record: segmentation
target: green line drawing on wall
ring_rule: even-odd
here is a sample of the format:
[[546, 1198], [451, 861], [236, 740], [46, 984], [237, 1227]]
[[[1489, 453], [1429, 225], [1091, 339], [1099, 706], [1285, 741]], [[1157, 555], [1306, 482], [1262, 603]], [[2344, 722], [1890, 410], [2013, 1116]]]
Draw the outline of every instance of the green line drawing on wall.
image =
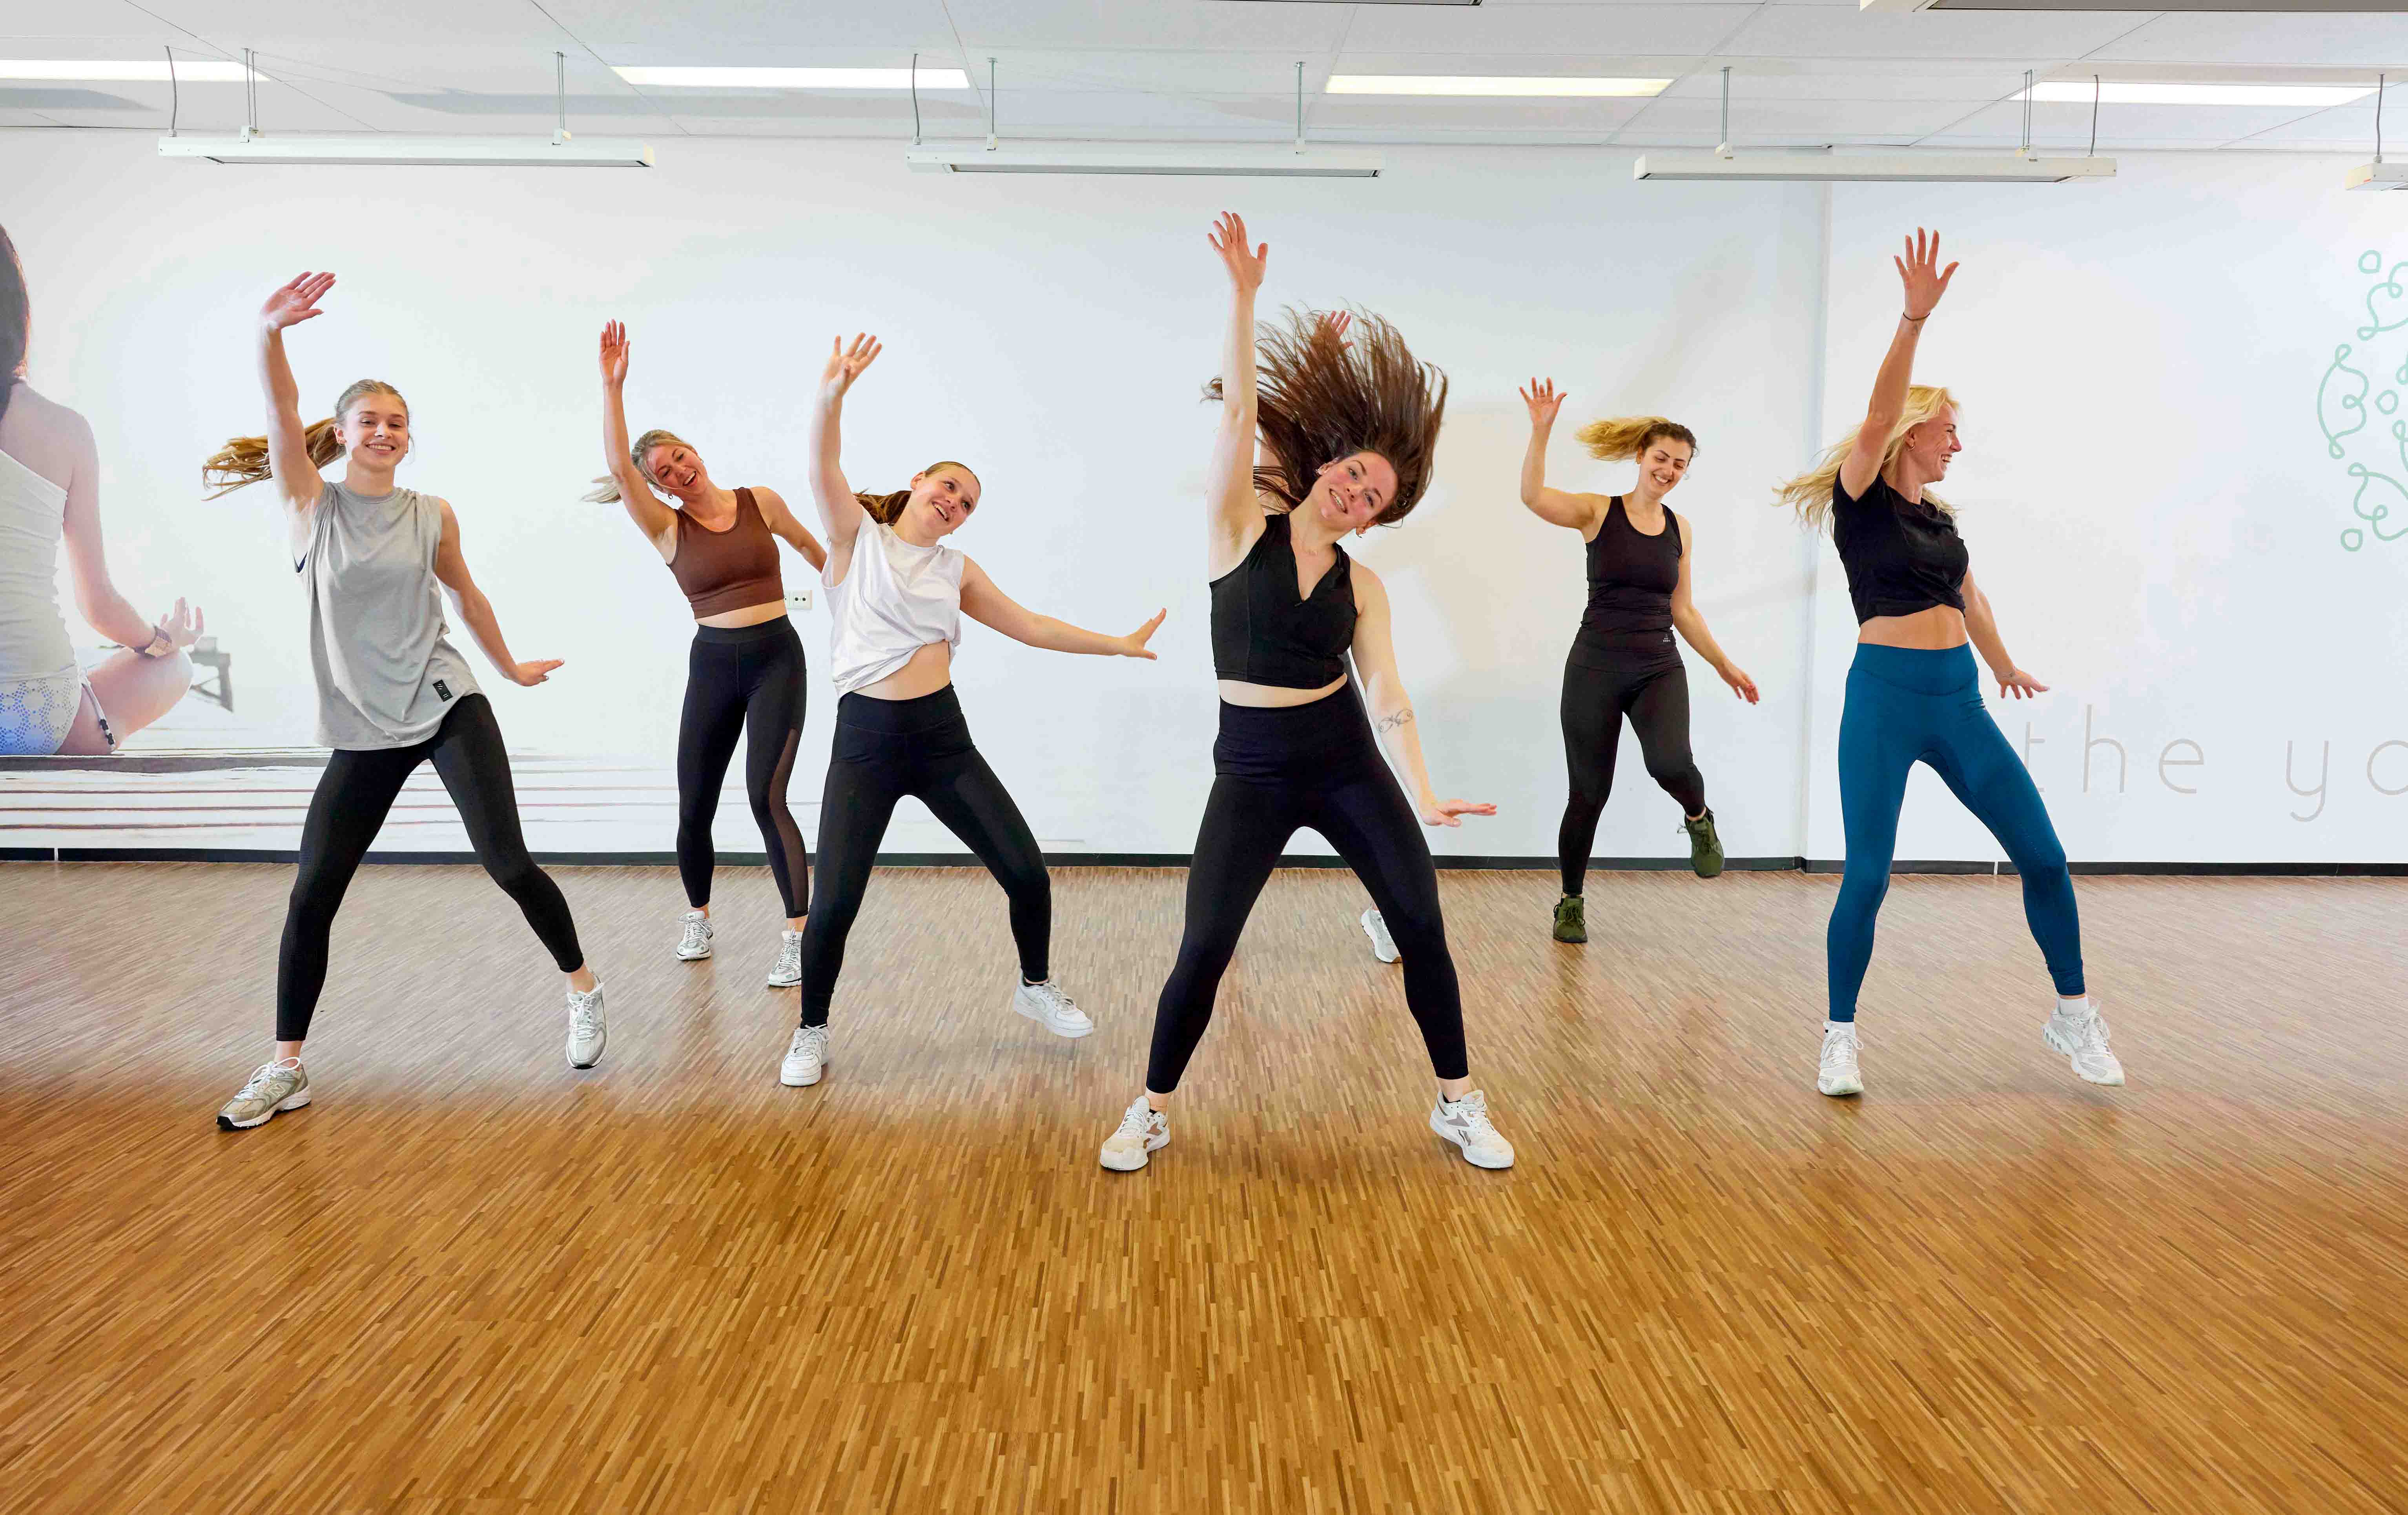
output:
[[[2316, 388], [2317, 422], [2330, 458], [2345, 462], [2345, 477], [2355, 484], [2348, 504], [2354, 522], [2339, 533], [2342, 548], [2350, 552], [2361, 551], [2370, 540], [2391, 543], [2408, 534], [2408, 420], [2391, 419], [2388, 429], [2400, 474], [2384, 471], [2393, 460], [2367, 455], [2381, 445], [2368, 426], [2374, 414], [2393, 418], [2402, 413], [2402, 390], [2408, 390], [2408, 355], [2403, 355], [2386, 377], [2390, 386], [2377, 392], [2372, 376], [2384, 367], [2373, 348], [2344, 343], [2336, 346]], [[2370, 279], [2361, 297], [2367, 320], [2354, 329], [2360, 345], [2392, 332], [2408, 332], [2408, 260], [2390, 261], [2380, 250], [2369, 250], [2356, 259], [2357, 271]]]

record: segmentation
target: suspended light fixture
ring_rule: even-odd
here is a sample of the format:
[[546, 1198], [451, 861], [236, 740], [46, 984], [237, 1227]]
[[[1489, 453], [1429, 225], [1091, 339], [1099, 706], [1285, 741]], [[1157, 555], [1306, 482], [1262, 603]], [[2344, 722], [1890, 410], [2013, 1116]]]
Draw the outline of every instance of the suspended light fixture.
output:
[[2408, 163], [2384, 163], [2382, 148], [2382, 106], [2386, 76], [2379, 74], [2375, 93], [2374, 155], [2372, 162], [2353, 167], [2346, 176], [2345, 188], [2351, 191], [2386, 191], [2408, 190]]

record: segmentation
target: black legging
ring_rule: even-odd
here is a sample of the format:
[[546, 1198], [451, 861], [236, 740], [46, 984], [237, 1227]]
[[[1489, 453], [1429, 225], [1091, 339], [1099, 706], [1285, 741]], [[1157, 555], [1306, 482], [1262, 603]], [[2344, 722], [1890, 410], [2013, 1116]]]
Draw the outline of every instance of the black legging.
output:
[[1690, 750], [1688, 691], [1684, 665], [1677, 653], [1636, 656], [1616, 667], [1591, 666], [1579, 661], [1578, 650], [1565, 666], [1560, 713], [1570, 787], [1557, 838], [1563, 893], [1581, 895], [1598, 820], [1612, 789], [1623, 719], [1627, 715], [1638, 734], [1647, 772], [1681, 805], [1684, 818], [1698, 815], [1705, 809], [1704, 785]]
[[349, 884], [409, 774], [430, 758], [456, 807], [480, 863], [518, 905], [563, 973], [578, 970], [584, 963], [568, 907], [558, 887], [532, 860], [523, 841], [504, 741], [487, 698], [473, 693], [458, 699], [431, 737], [402, 749], [333, 751], [308, 811], [280, 950], [276, 1038], [295, 1043], [305, 1039], [326, 975], [330, 929]]
[[746, 789], [787, 918], [801, 917], [809, 908], [809, 856], [803, 836], [788, 808], [787, 788], [804, 722], [807, 695], [805, 652], [791, 622], [781, 616], [756, 625], [736, 628], [697, 626], [689, 659], [689, 677], [680, 730], [677, 761], [679, 792], [678, 865], [689, 905], [698, 908], [710, 903], [715, 856], [710, 834], [724, 776], [739, 734], [747, 740]]
[[1214, 753], [1216, 772], [1188, 873], [1184, 932], [1177, 961], [1159, 996], [1145, 1088], [1156, 1093], [1172, 1093], [1212, 1016], [1218, 988], [1257, 897], [1296, 830], [1310, 827], [1326, 838], [1366, 886], [1401, 951], [1407, 1006], [1421, 1029], [1435, 1073], [1441, 1080], [1469, 1077], [1458, 981], [1445, 936], [1434, 865], [1417, 816], [1380, 755], [1358, 695], [1351, 684], [1323, 699], [1298, 707], [1267, 709], [1222, 704]]
[[1050, 878], [1036, 840], [1013, 801], [973, 744], [953, 689], [907, 700], [886, 700], [848, 693], [839, 702], [819, 824], [820, 886], [801, 941], [801, 1024], [824, 1025], [850, 930], [857, 915], [895, 806], [906, 795], [917, 798], [977, 855], [1008, 894], [1010, 925], [1024, 978], [1032, 982], [1047, 979], [1051, 922]]

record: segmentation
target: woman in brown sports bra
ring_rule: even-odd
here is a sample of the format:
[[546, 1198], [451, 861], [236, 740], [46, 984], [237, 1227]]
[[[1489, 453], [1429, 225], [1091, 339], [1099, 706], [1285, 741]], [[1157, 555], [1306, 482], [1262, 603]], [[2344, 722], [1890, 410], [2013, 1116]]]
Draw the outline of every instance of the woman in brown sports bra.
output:
[[[773, 489], [717, 487], [695, 449], [669, 431], [650, 429], [630, 444], [622, 396], [630, 346], [623, 324], [611, 321], [600, 336], [605, 450], [610, 474], [587, 499], [619, 502], [673, 573], [696, 620], [678, 746], [679, 822], [676, 852], [688, 905], [676, 956], [699, 961], [712, 953], [710, 901], [714, 858], [710, 828], [739, 732], [747, 736], [746, 788], [787, 917], [779, 953], [766, 981], [771, 986], [794, 986], [800, 979], [799, 948], [809, 897], [809, 852], [785, 797], [806, 711], [806, 663], [802, 645], [787, 615], [776, 539], [781, 538], [819, 571], [826, 562], [824, 550]], [[664, 505], [655, 491], [674, 496], [676, 507]]]

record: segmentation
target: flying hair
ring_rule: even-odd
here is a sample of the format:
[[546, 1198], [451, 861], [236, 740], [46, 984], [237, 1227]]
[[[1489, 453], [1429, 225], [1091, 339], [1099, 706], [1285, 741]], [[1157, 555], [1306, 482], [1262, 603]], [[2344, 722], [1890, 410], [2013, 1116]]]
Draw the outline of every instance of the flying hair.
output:
[[[1320, 312], [1289, 307], [1277, 322], [1264, 322], [1257, 330], [1257, 431], [1270, 462], [1254, 469], [1255, 487], [1293, 509], [1308, 496], [1319, 468], [1359, 452], [1374, 453], [1387, 460], [1398, 478], [1396, 494], [1372, 523], [1396, 524], [1412, 510], [1426, 488], [1448, 390], [1445, 373], [1414, 358], [1398, 331], [1383, 317], [1353, 310], [1352, 341], [1342, 345], [1326, 331]], [[1223, 398], [1223, 381], [1216, 378], [1206, 386], [1209, 398]]]
[[[1827, 528], [1833, 503], [1833, 493], [1843, 463], [1857, 442], [1861, 426], [1827, 450], [1813, 468], [1786, 481], [1775, 491], [1780, 503], [1793, 508], [1802, 525], [1816, 532]], [[1914, 427], [1958, 405], [1949, 391], [1942, 386], [1914, 385], [1909, 388], [1904, 407], [1886, 438], [1879, 472], [1885, 472], [1902, 450], [1907, 434]], [[1922, 492], [1921, 499], [1942, 512], [1953, 516], [1956, 510], [1928, 490]]]
[[[210, 499], [273, 477], [268, 440], [264, 435], [234, 437], [201, 465], [204, 487], [212, 486]], [[408, 404], [395, 388], [379, 379], [360, 379], [348, 386], [337, 400], [333, 416], [308, 426], [305, 434], [308, 457], [314, 467], [321, 470], [345, 452], [337, 432], [340, 421], [358, 399], [370, 394], [385, 394]]]

